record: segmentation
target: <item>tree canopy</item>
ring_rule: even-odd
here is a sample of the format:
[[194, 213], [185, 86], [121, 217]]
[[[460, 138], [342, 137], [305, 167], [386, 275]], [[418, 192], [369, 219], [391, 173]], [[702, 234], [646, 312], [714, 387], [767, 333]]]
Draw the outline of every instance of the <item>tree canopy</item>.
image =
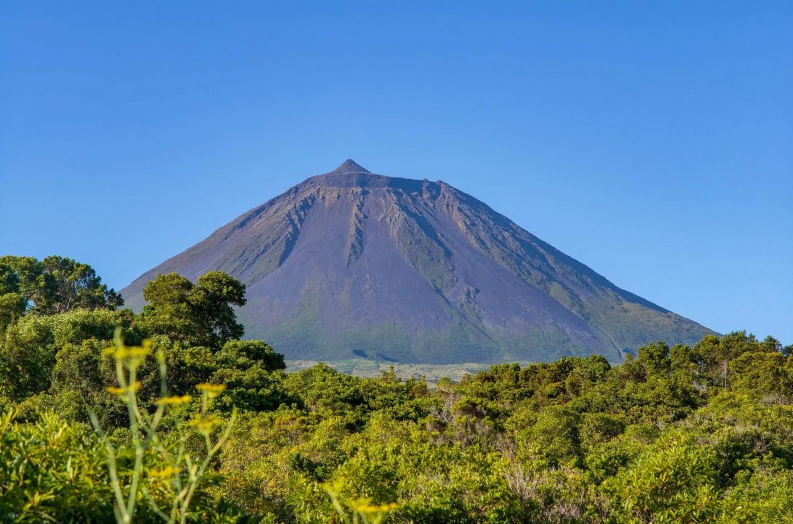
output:
[[236, 279], [218, 270], [201, 275], [194, 284], [184, 277], [175, 273], [160, 275], [148, 283], [144, 290], [143, 295], [148, 304], [144, 308], [142, 320], [151, 333], [167, 336], [176, 342], [193, 346], [205, 346], [218, 350], [228, 341], [240, 339], [244, 333], [244, 327], [236, 321], [234, 306], [242, 306], [246, 303], [245, 294], [245, 286]]
[[103, 284], [92, 267], [65, 257], [50, 256], [40, 261], [32, 257], [9, 256], [0, 257], [0, 295], [11, 293], [17, 294], [24, 302], [24, 309], [39, 315], [49, 315], [61, 313], [76, 309], [114, 309], [123, 305], [123, 300], [120, 294]]
[[[391, 512], [381, 524], [441, 523], [638, 524], [687, 522], [742, 523], [793, 522], [793, 349], [770, 337], [760, 340], [745, 331], [707, 337], [692, 346], [651, 342], [617, 366], [600, 356], [524, 364], [498, 364], [455, 383], [444, 379], [433, 385], [418, 377], [400, 379], [392, 369], [378, 378], [353, 377], [323, 364], [289, 374], [282, 355], [262, 340], [240, 340], [243, 328], [236, 322], [235, 307], [244, 304], [244, 286], [230, 276], [212, 272], [192, 282], [176, 273], [155, 278], [144, 291], [149, 304], [141, 314], [111, 308], [39, 309], [29, 284], [41, 266], [34, 259], [0, 263], [0, 296], [24, 299], [29, 314], [10, 316], [0, 328], [0, 522], [9, 514], [19, 521], [107, 521], [113, 518], [113, 487], [132, 494], [130, 475], [109, 475], [107, 444], [112, 442], [118, 467], [134, 464], [139, 450], [148, 465], [140, 479], [155, 499], [180, 491], [175, 483], [186, 471], [170, 469], [154, 449], [134, 447], [136, 436], [123, 400], [134, 394], [141, 408], [133, 416], [142, 421], [162, 416], [156, 443], [193, 454], [236, 415], [239, 423], [219, 449], [184, 522], [299, 524], [340, 523], [338, 507], [370, 517], [385, 507]], [[134, 383], [118, 388], [117, 369], [124, 358], [136, 361]], [[161, 516], [142, 503], [134, 522], [158, 522]], [[110, 351], [117, 328], [133, 349]], [[89, 428], [89, 412], [107, 432], [102, 439]]]

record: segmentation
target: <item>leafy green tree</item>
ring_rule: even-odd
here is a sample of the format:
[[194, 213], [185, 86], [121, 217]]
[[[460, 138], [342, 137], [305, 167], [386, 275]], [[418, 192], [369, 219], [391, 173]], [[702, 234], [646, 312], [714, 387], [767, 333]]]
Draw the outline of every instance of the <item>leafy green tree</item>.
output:
[[723, 510], [718, 522], [722, 524], [730, 524], [737, 522], [748, 524], [787, 523], [791, 522], [793, 514], [793, 471], [764, 466], [753, 471], [745, 470], [737, 475], [735, 486], [727, 490], [723, 504]]
[[125, 329], [129, 338], [133, 340], [140, 337], [132, 327], [133, 315], [130, 310], [112, 311], [102, 309], [94, 311], [78, 310], [56, 315], [44, 316], [27, 315], [9, 328], [0, 337], [0, 393], [20, 401], [26, 398], [49, 390], [52, 382], [52, 374], [56, 364], [56, 356], [61, 349], [71, 345], [81, 345], [85, 341], [112, 341], [116, 327], [120, 327]]
[[36, 295], [40, 293], [42, 288], [46, 287], [45, 279], [43, 275], [43, 267], [42, 263], [33, 257], [7, 255], [0, 258], [0, 266], [5, 268], [2, 272], [7, 276], [3, 279], [8, 287], [8, 292], [18, 292], [28, 301], [32, 300]]
[[[197, 346], [183, 347], [174, 343], [165, 336], [154, 337], [154, 344], [156, 349], [165, 355], [168, 372], [168, 382], [171, 393], [181, 395], [190, 393], [197, 384], [211, 382], [212, 375], [219, 368], [212, 349], [204, 346]], [[147, 367], [140, 371], [155, 378]], [[156, 380], [151, 383], [150, 387], [156, 386]], [[146, 383], [146, 377], [142, 380]]]
[[547, 459], [550, 465], [554, 466], [564, 463], [574, 463], [580, 458], [581, 444], [579, 427], [580, 423], [580, 416], [576, 413], [562, 407], [554, 407], [543, 411], [539, 416], [535, 425], [528, 431], [529, 447], [534, 448]]
[[34, 423], [22, 423], [16, 420], [17, 412], [13, 409], [0, 414], [0, 522], [109, 522], [113, 520], [112, 499], [100, 444], [86, 425], [67, 423], [52, 412], [45, 414]]
[[354, 411], [360, 406], [366, 405], [360, 379], [340, 373], [325, 364], [317, 364], [311, 368], [287, 375], [285, 386], [288, 391], [301, 397], [311, 410], [321, 413], [340, 413]]
[[218, 410], [229, 411], [234, 408], [249, 411], [263, 411], [275, 409], [282, 404], [299, 404], [301, 399], [285, 392], [282, 383], [285, 366], [283, 355], [276, 353], [269, 345], [259, 340], [249, 340], [245, 341], [229, 341], [224, 345], [222, 350], [215, 354], [217, 365], [210, 379], [214, 383], [222, 383], [227, 385], [226, 394], [215, 402]]
[[26, 306], [26, 302], [20, 291], [20, 279], [13, 267], [6, 263], [0, 262], [0, 333], [4, 330], [11, 324], [24, 314]]
[[26, 302], [20, 294], [11, 292], [13, 293], [0, 294], [0, 334], [4, 331], [12, 324], [24, 315]]
[[120, 294], [104, 285], [92, 267], [65, 257], [51, 256], [39, 261], [32, 257], [3, 256], [0, 260], [0, 288], [5, 280], [6, 287], [12, 280], [7, 275], [9, 271], [13, 271], [14, 292], [19, 293], [26, 302], [27, 307], [35, 314], [46, 315], [61, 313], [76, 309], [114, 309], [124, 304]]
[[46, 292], [41, 295], [36, 303], [37, 312], [41, 314], [56, 314], [79, 308], [90, 309], [114, 309], [123, 305], [123, 300], [120, 294], [101, 283], [101, 278], [96, 275], [95, 270], [86, 264], [80, 263], [68, 258], [57, 256], [50, 256], [42, 260], [43, 272], [47, 282]]
[[[0, 295], [3, 295], [7, 293], [19, 292], [19, 277], [13, 267], [6, 262], [0, 262]], [[3, 257], [2, 260], [8, 257]]]
[[725, 388], [730, 385], [730, 362], [746, 352], [762, 350], [754, 335], [747, 335], [745, 331], [731, 333], [720, 338], [712, 335], [706, 336], [698, 343], [693, 348], [702, 369], [702, 374], [709, 385]]
[[79, 344], [68, 344], [60, 349], [56, 354], [51, 383], [49, 391], [54, 397], [53, 403], [60, 415], [66, 419], [84, 422], [89, 422], [89, 411], [110, 403], [106, 387], [112, 385], [103, 377], [101, 364], [102, 352], [108, 346], [108, 342], [94, 339], [88, 339]]
[[638, 353], [638, 360], [647, 370], [649, 374], [666, 375], [671, 371], [672, 363], [670, 356], [670, 349], [662, 340], [656, 343], [652, 343], [646, 346], [639, 348]]
[[709, 522], [713, 520], [719, 509], [716, 488], [718, 469], [718, 457], [713, 449], [696, 441], [691, 435], [675, 431], [651, 446], [626, 468], [606, 483], [606, 490], [615, 500], [617, 522], [638, 523]]
[[264, 371], [271, 372], [280, 370], [284, 370], [286, 366], [283, 355], [275, 352], [268, 344], [260, 340], [247, 340], [243, 341], [233, 340], [225, 343], [222, 350], [214, 356], [220, 366], [232, 369], [238, 369], [245, 370], [255, 366], [261, 367]]
[[699, 371], [699, 365], [697, 361], [697, 355], [690, 346], [678, 344], [671, 348], [670, 353], [671, 368], [674, 373], [682, 373], [689, 377], [692, 381], [697, 378]]
[[194, 307], [213, 334], [220, 346], [231, 340], [239, 340], [244, 333], [243, 325], [236, 321], [236, 315], [233, 306], [241, 307], [246, 304], [245, 293], [245, 285], [238, 280], [220, 271], [212, 271], [198, 277], [191, 297]]
[[729, 368], [731, 377], [732, 389], [761, 397], [775, 395], [790, 397], [793, 393], [793, 379], [785, 365], [786, 359], [780, 351], [758, 351], [745, 353], [730, 362]]
[[146, 328], [153, 334], [165, 335], [184, 346], [206, 346], [218, 351], [228, 340], [238, 340], [244, 333], [244, 327], [236, 321], [234, 306], [243, 306], [246, 302], [244, 285], [234, 278], [220, 271], [213, 271], [199, 277], [195, 284], [176, 273], [160, 275], [146, 285], [143, 294], [144, 298], [149, 304], [145, 306], [141, 317]]

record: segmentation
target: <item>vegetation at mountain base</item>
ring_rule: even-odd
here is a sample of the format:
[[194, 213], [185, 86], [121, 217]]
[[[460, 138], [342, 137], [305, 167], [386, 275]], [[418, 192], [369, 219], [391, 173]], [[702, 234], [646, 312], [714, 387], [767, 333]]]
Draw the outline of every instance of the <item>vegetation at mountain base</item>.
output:
[[[373, 378], [350, 377], [322, 363], [288, 374], [283, 357], [262, 340], [242, 340], [233, 308], [244, 302], [244, 285], [217, 271], [191, 282], [175, 274], [158, 277], [146, 290], [151, 304], [139, 315], [124, 309], [93, 273], [73, 261], [44, 264], [29, 258], [5, 257], [0, 260], [0, 485], [0, 522], [57, 522], [376, 523], [748, 523], [793, 522], [793, 347], [742, 332], [705, 337], [694, 345], [648, 344], [617, 366], [600, 356], [565, 358], [545, 363], [495, 365], [455, 382], [443, 378], [431, 387], [424, 378], [400, 379], [392, 368]], [[75, 280], [76, 272], [93, 277]]]
[[[432, 386], [442, 379], [446, 379], [458, 382], [465, 376], [489, 369], [490, 365], [481, 363], [447, 364], [409, 364], [380, 359], [375, 356], [370, 358], [362, 358], [358, 357], [349, 359], [329, 361], [325, 363], [332, 368], [342, 373], [359, 377], [372, 378], [380, 378], [384, 371], [390, 373], [393, 368], [395, 377], [406, 379], [417, 377], [421, 377]], [[313, 367], [322, 362], [311, 360], [287, 360], [285, 362], [289, 372], [295, 372]], [[521, 362], [518, 364], [526, 364], [529, 362]]]

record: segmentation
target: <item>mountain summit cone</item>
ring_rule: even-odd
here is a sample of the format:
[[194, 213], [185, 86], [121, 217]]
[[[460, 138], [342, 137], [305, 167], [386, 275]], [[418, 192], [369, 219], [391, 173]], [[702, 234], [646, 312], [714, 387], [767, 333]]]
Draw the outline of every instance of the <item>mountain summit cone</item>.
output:
[[247, 336], [263, 338], [291, 359], [337, 360], [363, 355], [404, 362], [445, 363], [553, 360], [565, 355], [601, 354], [616, 363], [625, 351], [662, 338], [669, 343], [693, 343], [711, 330], [619, 288], [588, 267], [550, 246], [481, 202], [443, 182], [421, 181], [373, 174], [350, 159], [333, 171], [308, 179], [223, 226], [206, 239], [141, 276], [121, 292], [132, 309], [143, 308], [142, 288], [159, 273], [177, 272], [193, 280], [207, 271], [222, 270], [246, 283], [248, 304], [238, 311]]
[[361, 166], [351, 159], [347, 159], [337, 168], [332, 173], [362, 173], [371, 174], [371, 172]]

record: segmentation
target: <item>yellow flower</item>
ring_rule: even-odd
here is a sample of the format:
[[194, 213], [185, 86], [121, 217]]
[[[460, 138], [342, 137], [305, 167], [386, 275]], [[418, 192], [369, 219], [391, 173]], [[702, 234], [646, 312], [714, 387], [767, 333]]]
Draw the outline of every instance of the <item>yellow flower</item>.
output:
[[191, 421], [188, 425], [194, 426], [199, 432], [203, 433], [207, 433], [211, 431], [218, 425], [222, 423], [221, 419], [214, 415], [210, 414], [205, 416], [196, 418]]
[[169, 405], [167, 406], [180, 405], [188, 402], [193, 398], [187, 394], [182, 396], [175, 396], [165, 397], [157, 400], [157, 405]]
[[180, 468], [171, 467], [167, 467], [160, 470], [153, 470], [149, 471], [149, 476], [157, 478], [169, 478], [181, 472]]
[[106, 387], [107, 391], [113, 394], [118, 395], [123, 395], [129, 392], [135, 392], [139, 390], [142, 384], [137, 380], [134, 384], [125, 388], [115, 387]]
[[131, 358], [135, 359], [142, 358], [149, 355], [152, 349], [143, 347], [136, 346], [134, 347], [122, 347], [117, 350], [115, 356], [118, 359], [124, 359]]
[[371, 505], [371, 498], [363, 498], [352, 502], [352, 508], [357, 512], [363, 514], [370, 514], [374, 515], [386, 513], [396, 508], [398, 504], [393, 503], [378, 505]]
[[210, 398], [214, 398], [224, 391], [226, 389], [226, 385], [222, 384], [215, 384], [204, 383], [196, 385], [196, 389], [207, 394]]
[[137, 369], [142, 364], [145, 357], [152, 353], [152, 340], [145, 339], [141, 346], [126, 346], [122, 344], [115, 347], [110, 347], [103, 350], [103, 355], [112, 355], [117, 361], [122, 361], [125, 366], [130, 369]]

